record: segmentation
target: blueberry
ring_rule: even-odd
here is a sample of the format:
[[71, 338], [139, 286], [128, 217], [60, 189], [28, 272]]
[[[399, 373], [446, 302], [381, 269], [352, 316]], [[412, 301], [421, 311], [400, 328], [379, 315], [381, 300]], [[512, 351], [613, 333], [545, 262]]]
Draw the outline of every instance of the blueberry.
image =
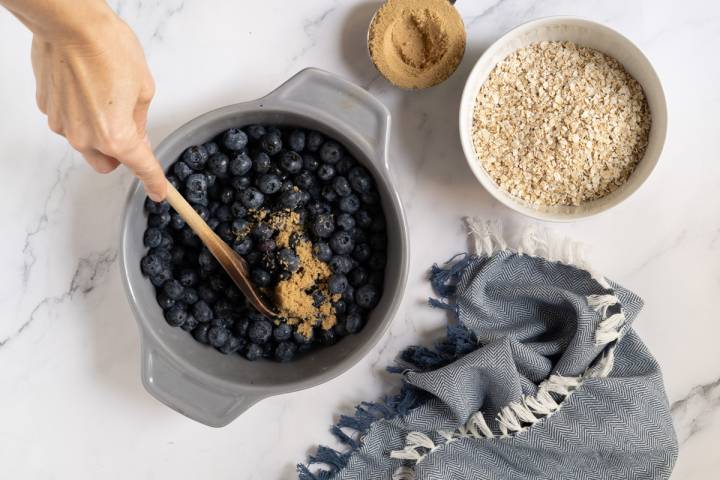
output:
[[378, 290], [374, 285], [370, 284], [366, 284], [356, 290], [355, 295], [355, 301], [357, 305], [365, 309], [370, 309], [374, 307], [379, 301], [379, 294]]
[[230, 222], [234, 217], [232, 214], [231, 209], [229, 205], [223, 204], [215, 211], [214, 215], [217, 220], [221, 222]]
[[312, 187], [316, 185], [316, 180], [312, 172], [308, 171], [309, 170], [304, 170], [297, 175], [294, 179], [294, 183], [300, 188], [304, 190], [310, 189]]
[[276, 341], [280, 342], [288, 340], [292, 337], [293, 331], [292, 327], [286, 323], [282, 323], [278, 325], [273, 329], [273, 337]]
[[262, 137], [260, 141], [260, 145], [264, 152], [270, 155], [274, 155], [280, 152], [283, 146], [281, 135], [278, 131], [269, 131]]
[[325, 185], [322, 189], [321, 191], [321, 195], [323, 199], [330, 203], [334, 203], [338, 198], [338, 197], [337, 193], [333, 187], [329, 185]]
[[311, 131], [307, 134], [306, 141], [306, 147], [308, 151], [314, 152], [318, 151], [325, 140], [322, 134], [316, 131]]
[[215, 292], [222, 293], [227, 288], [229, 280], [227, 276], [223, 273], [221, 274], [217, 273], [209, 276], [209, 282], [210, 286]]
[[352, 168], [348, 174], [348, 178], [353, 189], [357, 192], [361, 194], [368, 193], [371, 189], [373, 185], [372, 179], [365, 169], [359, 166]]
[[364, 267], [358, 266], [351, 271], [349, 275], [349, 280], [350, 284], [354, 287], [359, 287], [367, 283], [368, 277], [368, 272]]
[[296, 330], [293, 334], [293, 338], [294, 342], [300, 345], [310, 344], [313, 340], [314, 334], [313, 336], [312, 330], [309, 335], [310, 336], [306, 336], [301, 333], [297, 331]]
[[232, 329], [233, 334], [238, 337], [245, 337], [249, 326], [250, 322], [248, 318], [240, 318], [234, 322]]
[[[210, 322], [213, 318], [213, 312], [209, 305], [207, 304], [205, 300], [198, 300], [192, 307], [193, 315], [196, 319], [198, 321], [202, 323]], [[202, 290], [202, 286], [198, 291], [199, 295]]]
[[169, 297], [162, 291], [157, 294], [156, 298], [159, 305], [164, 311], [172, 307], [176, 304], [176, 300]]
[[178, 213], [174, 212], [172, 213], [171, 214], [171, 220], [170, 225], [173, 229], [177, 230], [181, 230], [185, 225], [185, 221], [184, 220]]
[[376, 252], [370, 257], [369, 264], [370, 268], [377, 270], [381, 270], [385, 267], [386, 261], [386, 257], [384, 252]]
[[321, 214], [317, 215], [312, 225], [312, 232], [317, 236], [321, 238], [326, 238], [330, 236], [334, 231], [335, 227], [333, 217], [331, 214]]
[[248, 142], [248, 137], [245, 132], [237, 128], [233, 128], [228, 130], [223, 134], [222, 141], [223, 146], [229, 150], [235, 151], [239, 151], [243, 150], [246, 146]]
[[337, 163], [336, 168], [337, 172], [341, 175], [347, 175], [351, 169], [356, 166], [355, 160], [347, 156], [345, 156]]
[[322, 344], [327, 346], [335, 344], [338, 340], [338, 336], [335, 330], [332, 328], [327, 330], [323, 330], [320, 335], [320, 340]]
[[352, 285], [348, 285], [346, 289], [343, 293], [342, 296], [342, 300], [343, 300], [349, 304], [348, 311], [352, 311], [350, 310], [354, 307], [356, 307], [354, 294], [355, 290], [353, 286]]
[[250, 125], [245, 129], [247, 133], [248, 137], [256, 141], [261, 139], [263, 135], [265, 135], [266, 131], [265, 127], [261, 125]]
[[249, 233], [250, 229], [250, 223], [246, 220], [242, 218], [236, 218], [230, 225], [233, 236], [237, 238], [244, 238]]
[[262, 260], [262, 252], [252, 251], [245, 256], [245, 258], [249, 265], [253, 266], [258, 265], [259, 265], [261, 260]]
[[208, 344], [209, 340], [208, 339], [208, 332], [210, 325], [201, 323], [192, 330], [192, 335], [195, 340], [199, 342], [204, 344]]
[[185, 262], [187, 253], [186, 249], [182, 245], [174, 246], [170, 253], [171, 253], [171, 263], [174, 265], [181, 265]]
[[339, 202], [339, 207], [343, 212], [350, 213], [355, 213], [360, 207], [360, 200], [354, 193], [345, 197], [342, 197]]
[[372, 206], [377, 205], [380, 201], [379, 194], [374, 191], [370, 191], [372, 192], [365, 193], [361, 195], [361, 199], [363, 203]]
[[387, 239], [385, 235], [381, 233], [377, 234], [371, 235], [369, 243], [371, 247], [375, 250], [380, 251], [385, 251], [387, 244]]
[[172, 278], [172, 274], [169, 268], [163, 267], [157, 274], [150, 276], [150, 281], [156, 288], [160, 288], [164, 283]]
[[311, 154], [307, 153], [303, 155], [303, 166], [306, 170], [313, 171], [317, 170], [319, 166], [319, 162], [315, 156]]
[[198, 263], [201, 269], [208, 271], [212, 271], [216, 269], [219, 265], [218, 263], [212, 254], [207, 248], [203, 248], [198, 255]]
[[263, 205], [264, 201], [264, 197], [263, 193], [253, 187], [249, 187], [241, 192], [240, 199], [244, 206], [248, 209], [257, 209]]
[[173, 167], [173, 171], [175, 175], [180, 181], [184, 181], [193, 171], [185, 162], [181, 161], [176, 161]]
[[262, 357], [263, 353], [263, 348], [258, 345], [254, 343], [250, 343], [245, 352], [245, 358], [250, 361], [255, 361]]
[[208, 329], [208, 336], [209, 344], [215, 348], [219, 348], [223, 346], [228, 341], [230, 337], [230, 333], [228, 329], [223, 327], [214, 326]]
[[355, 311], [348, 314], [345, 320], [345, 327], [348, 333], [352, 334], [356, 333], [362, 329], [363, 323], [363, 318], [360, 313]]
[[209, 210], [204, 205], [200, 204], [191, 204], [191, 205], [198, 215], [206, 222], [209, 218]]
[[338, 143], [331, 140], [329, 140], [321, 145], [319, 154], [322, 161], [326, 163], [332, 164], [337, 163], [340, 159], [342, 155], [341, 147]]
[[163, 267], [169, 266], [172, 262], [172, 254], [169, 250], [159, 247], [149, 249], [149, 253], [157, 256], [162, 263]]
[[171, 216], [169, 212], [166, 212], [158, 214], [150, 214], [148, 217], [148, 225], [151, 227], [155, 227], [161, 229], [165, 228], [169, 225], [171, 220]]
[[203, 143], [203, 148], [205, 149], [208, 156], [212, 155], [218, 152], [219, 151], [219, 147], [216, 142], [211, 141], [204, 144]]
[[148, 248], [152, 248], [160, 246], [162, 242], [163, 238], [162, 231], [157, 228], [150, 227], [144, 232], [143, 239], [143, 244]]
[[330, 213], [331, 209], [330, 205], [322, 201], [316, 200], [309, 203], [307, 207], [308, 213], [314, 216], [325, 213]]
[[333, 274], [328, 281], [328, 288], [330, 293], [333, 294], [343, 293], [348, 285], [348, 280], [346, 276], [342, 274]]
[[244, 175], [250, 171], [253, 165], [250, 156], [245, 152], [238, 153], [234, 153], [231, 157], [228, 168], [231, 174], [236, 176], [240, 176]]
[[210, 172], [206, 172], [208, 187], [211, 187], [216, 184], [217, 176], [216, 174]]
[[187, 312], [182, 304], [177, 304], [165, 311], [165, 318], [167, 323], [172, 326], [177, 327], [181, 326], [186, 320], [188, 315]]
[[319, 260], [325, 262], [329, 262], [333, 255], [332, 250], [328, 244], [323, 242], [319, 242], [314, 244], [313, 249], [314, 256]]
[[226, 222], [218, 224], [215, 230], [218, 235], [221, 239], [227, 243], [230, 243], [237, 238], [236, 237], [233, 232], [231, 225]]
[[234, 353], [243, 348], [247, 344], [246, 340], [236, 337], [231, 335], [228, 340], [223, 346], [218, 348], [217, 350], [226, 355]]
[[233, 248], [237, 253], [241, 255], [245, 255], [249, 253], [253, 246], [252, 240], [249, 236], [245, 236], [241, 241], [233, 243]]
[[270, 170], [272, 166], [272, 162], [269, 156], [266, 152], [257, 152], [253, 157], [253, 164], [254, 170], [258, 173], [266, 173]]
[[283, 180], [281, 187], [281, 192], [287, 192], [293, 190], [295, 186], [292, 180], [288, 179], [284, 181]]
[[288, 139], [289, 148], [296, 152], [300, 152], [304, 150], [306, 141], [306, 135], [304, 131], [295, 129], [297, 130], [292, 131]]
[[166, 281], [163, 285], [163, 292], [170, 298], [174, 300], [178, 300], [182, 299], [184, 289], [180, 282], [174, 279]]
[[207, 182], [207, 178], [204, 174], [200, 173], [194, 173], [189, 175], [185, 181], [186, 193], [202, 193], [207, 192], [208, 186]]
[[282, 267], [291, 272], [297, 271], [300, 265], [300, 261], [299, 258], [291, 248], [285, 248], [279, 251], [278, 260]]
[[283, 362], [288, 362], [293, 358], [297, 351], [297, 346], [294, 342], [285, 341], [278, 344], [275, 350], [275, 357], [278, 361]]
[[209, 152], [205, 146], [191, 146], [183, 152], [182, 158], [183, 162], [192, 169], [198, 171], [204, 168], [209, 156]]
[[207, 164], [207, 167], [210, 172], [220, 178], [222, 178], [227, 175], [229, 160], [228, 156], [222, 152], [218, 152], [209, 157]]
[[251, 233], [252, 236], [259, 241], [263, 241], [268, 240], [273, 236], [274, 232], [272, 227], [265, 222], [258, 223], [252, 228]]
[[244, 217], [247, 213], [247, 211], [240, 201], [234, 201], [230, 206], [230, 211], [232, 216], [237, 218], [238, 217]]
[[263, 318], [253, 321], [249, 326], [247, 334], [250, 341], [257, 344], [263, 344], [268, 341], [272, 334], [273, 330], [273, 326], [271, 322]]
[[353, 269], [354, 265], [352, 260], [348, 257], [344, 255], [334, 255], [328, 263], [332, 271], [335, 273], [347, 274]]
[[277, 175], [271, 174], [263, 174], [257, 181], [257, 185], [260, 191], [264, 194], [270, 195], [275, 193], [279, 191], [282, 185], [282, 181]]
[[220, 190], [219, 198], [222, 204], [226, 205], [230, 204], [234, 201], [235, 193], [234, 189], [230, 187], [225, 187]]
[[242, 175], [241, 177], [233, 177], [231, 181], [231, 186], [237, 191], [241, 191], [247, 189], [251, 184], [251, 179]]
[[336, 176], [333, 180], [332, 184], [335, 191], [339, 196], [343, 197], [352, 194], [352, 189], [349, 182], [345, 177], [341, 176]]
[[380, 215], [375, 216], [370, 227], [370, 230], [374, 232], [384, 232], [386, 228], [386, 222], [384, 217], [382, 214], [378, 214]]
[[[199, 296], [200, 296], [201, 300], [209, 304], [214, 303], [217, 299], [217, 295], [214, 290], [211, 289], [209, 285], [203, 284], [197, 288]], [[198, 314], [194, 315], [199, 319]]]
[[346, 213], [342, 213], [336, 217], [336, 225], [341, 229], [346, 231], [350, 231], [354, 229], [356, 222], [355, 218], [351, 215]]
[[360, 243], [354, 248], [353, 253], [353, 258], [359, 262], [365, 262], [370, 258], [372, 254], [372, 250], [369, 244], [365, 243]]
[[334, 233], [330, 239], [329, 244], [333, 251], [338, 254], [343, 255], [348, 254], [352, 252], [354, 248], [354, 241], [350, 233], [346, 231], [339, 231]]
[[178, 178], [171, 174], [168, 174], [166, 177], [168, 181], [176, 190], [180, 188], [182, 183]]
[[258, 243], [256, 247], [256, 250], [263, 253], [270, 253], [276, 250], [276, 243], [273, 239], [269, 239]]
[[185, 321], [181, 326], [182, 329], [186, 331], [191, 331], [199, 325], [199, 322], [190, 314], [188, 314]]
[[335, 175], [335, 168], [331, 165], [326, 163], [322, 163], [319, 167], [317, 171], [317, 177], [326, 182], [332, 179]]
[[360, 210], [355, 213], [354, 217], [358, 226], [363, 229], [369, 228], [372, 223], [372, 218], [370, 214], [367, 210]]
[[332, 305], [337, 315], [338, 314], [343, 314], [346, 312], [347, 308], [347, 303], [345, 300], [341, 299], [336, 302], [332, 302], [334, 303]]
[[296, 190], [291, 190], [283, 193], [280, 198], [280, 203], [282, 207], [287, 209], [294, 210], [300, 207], [303, 201], [303, 192]]
[[189, 247], [194, 248], [198, 247], [202, 245], [202, 243], [199, 238], [190, 228], [185, 228], [180, 231], [181, 239], [184, 244]]
[[203, 205], [208, 205], [208, 196], [207, 192], [186, 192], [185, 196], [186, 200], [192, 204]]
[[270, 286], [271, 281], [271, 277], [269, 273], [262, 269], [256, 268], [251, 271], [251, 278], [254, 284], [260, 287], [266, 287]]
[[145, 199], [144, 206], [145, 210], [150, 214], [161, 214], [169, 211], [170, 207], [168, 203], [164, 201], [162, 202], [155, 202], [148, 197]]
[[313, 299], [313, 304], [315, 307], [319, 307], [324, 303], [326, 299], [325, 296], [322, 291], [318, 290], [314, 290], [311, 294], [311, 295]]
[[197, 292], [194, 288], [185, 288], [183, 292], [183, 296], [181, 300], [188, 305], [193, 305], [199, 300], [199, 296]]

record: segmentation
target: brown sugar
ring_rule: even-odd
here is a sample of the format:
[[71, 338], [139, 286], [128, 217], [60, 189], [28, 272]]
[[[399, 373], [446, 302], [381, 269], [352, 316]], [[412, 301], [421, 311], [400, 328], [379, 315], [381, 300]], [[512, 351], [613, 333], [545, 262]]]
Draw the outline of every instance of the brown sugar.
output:
[[466, 36], [463, 21], [455, 8], [446, 0], [390, 0], [377, 11], [369, 30], [368, 45], [373, 62], [381, 73], [392, 83], [402, 88], [417, 89], [430, 87], [447, 79], [457, 68], [465, 52]]
[[[326, 330], [332, 328], [337, 321], [336, 314], [331, 302], [339, 300], [340, 295], [330, 295], [327, 285], [327, 280], [333, 273], [327, 264], [315, 258], [311, 242], [302, 236], [303, 230], [298, 213], [289, 211], [274, 212], [269, 218], [269, 224], [278, 231], [275, 240], [278, 248], [293, 248], [299, 259], [299, 268], [286, 279], [279, 281], [274, 290], [275, 304], [280, 316], [287, 319], [288, 324], [296, 326], [298, 332], [306, 337], [310, 337], [315, 326], [319, 325]], [[322, 300], [317, 302], [312, 295], [313, 291], [320, 291]], [[297, 240], [291, 241], [295, 235]]]

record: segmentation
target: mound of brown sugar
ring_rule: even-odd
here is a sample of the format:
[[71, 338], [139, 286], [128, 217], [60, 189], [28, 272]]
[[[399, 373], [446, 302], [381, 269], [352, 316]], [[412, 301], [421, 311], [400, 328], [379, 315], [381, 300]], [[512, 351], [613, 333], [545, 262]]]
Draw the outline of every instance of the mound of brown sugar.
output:
[[461, 60], [465, 50], [466, 36], [463, 22], [456, 9], [446, 0], [390, 0], [378, 10], [371, 25], [369, 35], [369, 48], [372, 59], [379, 71], [392, 83], [402, 88], [415, 89], [427, 88], [445, 80], [455, 71]]
[[[278, 231], [275, 241], [278, 248], [293, 248], [300, 261], [300, 267], [286, 279], [278, 282], [273, 293], [276, 307], [281, 317], [287, 318], [288, 324], [295, 325], [299, 333], [309, 338], [312, 334], [313, 327], [320, 325], [322, 329], [328, 330], [334, 326], [337, 320], [335, 311], [331, 302], [338, 301], [342, 295], [330, 295], [326, 281], [333, 273], [327, 264], [315, 258], [311, 242], [302, 236], [303, 230], [298, 212], [283, 211], [271, 214], [269, 218], [270, 225]], [[320, 291], [323, 300], [317, 303], [312, 294], [313, 291]], [[294, 234], [301, 238], [291, 243]]]

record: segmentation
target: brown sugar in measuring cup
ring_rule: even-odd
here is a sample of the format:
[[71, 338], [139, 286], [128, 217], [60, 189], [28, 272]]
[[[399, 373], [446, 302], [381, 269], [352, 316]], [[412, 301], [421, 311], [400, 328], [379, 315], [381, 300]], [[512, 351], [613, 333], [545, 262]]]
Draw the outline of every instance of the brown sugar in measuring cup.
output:
[[407, 89], [421, 89], [433, 86], [447, 79], [457, 68], [464, 54], [466, 42], [466, 33], [462, 19], [452, 4], [446, 0], [389, 0], [376, 13], [371, 22], [368, 34], [368, 47], [372, 61], [381, 74], [396, 86]]

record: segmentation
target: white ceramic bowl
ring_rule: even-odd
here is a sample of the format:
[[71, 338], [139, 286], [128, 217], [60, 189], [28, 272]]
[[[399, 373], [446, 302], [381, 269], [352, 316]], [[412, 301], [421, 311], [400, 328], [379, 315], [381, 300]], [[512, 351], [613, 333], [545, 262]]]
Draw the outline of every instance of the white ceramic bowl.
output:
[[[522, 24], [504, 35], [486, 50], [475, 65], [467, 80], [461, 100], [459, 126], [462, 145], [469, 166], [482, 185], [498, 200], [513, 210], [537, 219], [551, 221], [570, 221], [592, 216], [607, 210], [620, 203], [634, 193], [649, 176], [657, 164], [665, 141], [667, 126], [667, 110], [665, 96], [659, 79], [651, 64], [638, 47], [619, 33], [601, 24], [574, 17], [548, 17]], [[643, 87], [650, 109], [652, 120], [648, 146], [644, 156], [626, 183], [610, 194], [602, 198], [576, 206], [538, 207], [513, 196], [498, 187], [482, 166], [474, 149], [471, 130], [476, 96], [491, 72], [498, 63], [511, 53], [530, 44], [543, 41], [568, 41], [600, 51], [618, 60], [624, 67]]]

